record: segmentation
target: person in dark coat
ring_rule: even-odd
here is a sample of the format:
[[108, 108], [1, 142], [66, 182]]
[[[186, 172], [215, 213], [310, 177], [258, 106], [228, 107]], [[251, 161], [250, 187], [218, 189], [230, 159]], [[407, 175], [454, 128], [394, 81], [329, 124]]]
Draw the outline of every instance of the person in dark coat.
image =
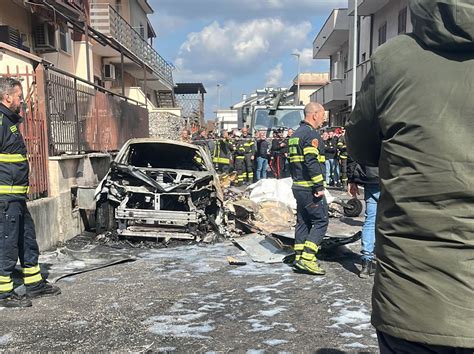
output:
[[287, 140], [282, 135], [282, 130], [278, 129], [280, 130], [275, 130], [273, 134], [273, 138], [271, 148], [271, 167], [274, 174], [277, 179], [283, 178], [284, 176], [286, 162], [286, 158], [288, 151], [288, 144]]
[[356, 105], [347, 124], [347, 144], [349, 155], [360, 164], [379, 167], [381, 187], [381, 193], [377, 211], [376, 244], [377, 269], [375, 274], [372, 305], [372, 324], [376, 327], [381, 353], [472, 353], [474, 346], [474, 59], [474, 5], [472, 0], [411, 0], [409, 5], [413, 26], [413, 33], [398, 36], [378, 48], [371, 59], [371, 68], [357, 97]]

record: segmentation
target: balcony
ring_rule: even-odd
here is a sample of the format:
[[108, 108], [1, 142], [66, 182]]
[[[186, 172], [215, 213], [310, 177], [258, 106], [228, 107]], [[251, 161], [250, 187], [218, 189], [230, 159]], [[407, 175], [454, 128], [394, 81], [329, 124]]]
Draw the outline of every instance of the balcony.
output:
[[327, 111], [328, 110], [335, 108], [343, 103], [347, 103], [348, 99], [345, 92], [346, 88], [346, 80], [342, 79], [335, 79], [329, 83], [319, 89], [312, 95], [311, 100], [318, 102], [324, 105]]
[[137, 31], [132, 28], [128, 22], [124, 19], [108, 4], [91, 4], [90, 20], [92, 28], [113, 39], [126, 49], [133, 55], [146, 65], [171, 88], [173, 87], [172, 66], [157, 53], [154, 48], [143, 39]]
[[316, 37], [313, 42], [313, 59], [326, 59], [340, 48], [343, 44], [349, 40], [349, 19], [347, 13], [348, 9], [334, 9], [317, 36]]
[[[387, 5], [390, 1], [391, 0], [358, 0], [358, 16], [368, 16], [377, 12]], [[350, 0], [349, 3], [349, 10], [348, 14], [351, 16], [355, 15], [354, 14], [355, 0]]]
[[[357, 65], [356, 70], [356, 89], [357, 93], [360, 89], [362, 83], [370, 69], [371, 65], [371, 60], [367, 60]], [[347, 97], [352, 95], [353, 70], [351, 69], [346, 72], [347, 82], [346, 89], [346, 93]]]

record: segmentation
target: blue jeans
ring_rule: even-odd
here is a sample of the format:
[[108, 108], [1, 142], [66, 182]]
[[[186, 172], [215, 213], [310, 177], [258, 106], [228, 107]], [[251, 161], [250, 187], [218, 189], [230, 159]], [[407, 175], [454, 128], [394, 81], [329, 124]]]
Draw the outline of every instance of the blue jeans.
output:
[[257, 157], [257, 164], [256, 177], [257, 181], [263, 178], [263, 179], [267, 178], [267, 171], [268, 163], [268, 159], [263, 157]]
[[379, 200], [380, 194], [380, 188], [378, 184], [364, 184], [364, 197], [366, 205], [365, 214], [365, 219], [362, 231], [361, 243], [362, 247], [362, 261], [370, 261], [374, 259], [375, 235], [375, 229], [377, 209], [377, 204]]
[[326, 159], [325, 163], [326, 173], [326, 184], [329, 185], [331, 181], [331, 180], [335, 182], [336, 182], [335, 175], [336, 177], [336, 160], [334, 159]]

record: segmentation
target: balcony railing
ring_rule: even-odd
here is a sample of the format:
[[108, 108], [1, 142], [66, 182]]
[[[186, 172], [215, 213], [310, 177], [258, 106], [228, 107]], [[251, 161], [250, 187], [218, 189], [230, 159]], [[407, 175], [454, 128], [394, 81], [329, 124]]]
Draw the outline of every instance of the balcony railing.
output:
[[111, 37], [136, 56], [140, 60], [147, 64], [158, 76], [171, 87], [173, 86], [172, 67], [166, 60], [162, 58], [150, 44], [146, 42], [138, 32], [108, 4], [91, 4], [91, 27], [107, 36]]
[[334, 79], [329, 83], [317, 90], [312, 96], [312, 100], [323, 104], [327, 106], [334, 102], [341, 101], [346, 101], [347, 97], [345, 91], [346, 80], [342, 79]]
[[[357, 65], [356, 70], [356, 91], [358, 92], [360, 89], [363, 81], [367, 75], [371, 67], [371, 60], [367, 60]], [[346, 72], [347, 81], [346, 88], [346, 94], [351, 96], [352, 92], [353, 72], [352, 68], [347, 71]]]

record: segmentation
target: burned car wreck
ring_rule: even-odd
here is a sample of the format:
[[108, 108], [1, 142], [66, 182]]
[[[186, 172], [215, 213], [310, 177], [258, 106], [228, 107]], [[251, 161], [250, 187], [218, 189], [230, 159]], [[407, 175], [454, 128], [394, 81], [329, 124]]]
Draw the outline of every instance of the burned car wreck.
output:
[[203, 147], [176, 141], [146, 138], [127, 141], [111, 164], [110, 169], [95, 191], [96, 209], [96, 229], [98, 233], [116, 229], [119, 235], [135, 237], [178, 238], [201, 240], [208, 232], [219, 233], [222, 227], [223, 195], [218, 178], [208, 154]]

